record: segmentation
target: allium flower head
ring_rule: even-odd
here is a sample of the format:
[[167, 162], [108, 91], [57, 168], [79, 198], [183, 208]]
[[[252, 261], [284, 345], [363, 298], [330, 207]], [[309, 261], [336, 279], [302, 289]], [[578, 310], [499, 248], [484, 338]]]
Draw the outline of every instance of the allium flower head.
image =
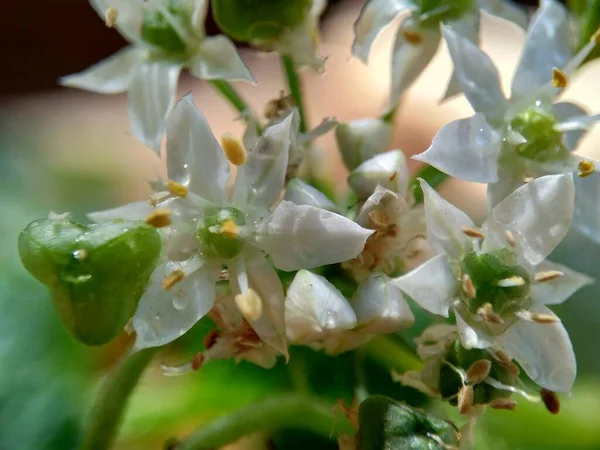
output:
[[[396, 17], [402, 14], [406, 15], [397, 33], [392, 56], [391, 77], [392, 81], [391, 94], [392, 107], [396, 105], [400, 96], [418, 77], [427, 66], [437, 52], [441, 37], [440, 26], [447, 26], [477, 45], [479, 38], [480, 9], [503, 18], [525, 28], [527, 24], [526, 13], [509, 2], [502, 0], [455, 0], [449, 1], [371, 0], [366, 3], [354, 27], [355, 37], [352, 49], [353, 54], [366, 63], [374, 40], [381, 30]], [[446, 91], [445, 98], [459, 93], [461, 89], [454, 74]]]
[[[183, 334], [213, 307], [216, 283], [225, 267], [238, 307], [260, 338], [281, 353], [287, 354], [283, 314], [284, 297], [281, 283], [274, 269], [264, 256], [269, 254], [277, 268], [288, 271], [334, 263], [354, 257], [361, 251], [367, 238], [372, 232], [339, 215], [308, 205], [299, 206], [280, 199], [284, 183], [289, 151], [291, 116], [268, 128], [254, 147], [246, 153], [239, 140], [223, 139], [223, 149], [214, 137], [204, 116], [193, 104], [188, 95], [175, 106], [168, 122], [167, 133], [167, 169], [169, 181], [154, 183], [162, 191], [153, 195], [150, 204], [146, 202], [133, 203], [113, 210], [90, 214], [92, 220], [101, 222], [124, 218], [137, 218], [160, 227], [163, 233], [163, 262], [155, 271], [133, 319], [133, 326], [137, 333], [136, 349], [164, 345]], [[239, 164], [233, 192], [230, 197], [226, 190], [230, 175], [228, 159]], [[243, 313], [260, 309], [260, 314]]]
[[107, 25], [114, 26], [131, 44], [115, 54], [80, 73], [61, 78], [62, 85], [108, 94], [128, 92], [129, 112], [133, 134], [143, 143], [158, 151], [165, 128], [165, 120], [175, 102], [177, 85], [181, 69], [186, 68], [197, 78], [209, 80], [213, 79], [254, 81], [250, 73], [240, 58], [232, 41], [224, 35], [205, 36], [204, 23], [209, 0], [90, 0], [91, 5], [102, 18], [113, 15], [113, 20]]
[[575, 378], [575, 361], [569, 337], [559, 320], [546, 305], [562, 303], [579, 288], [591, 282], [589, 278], [561, 265], [545, 261], [546, 256], [555, 248], [567, 233], [573, 213], [574, 186], [571, 174], [546, 176], [536, 179], [518, 189], [495, 207], [481, 228], [477, 228], [465, 214], [444, 200], [426, 182], [420, 181], [424, 191], [428, 241], [438, 255], [411, 272], [392, 281], [427, 311], [447, 317], [451, 308], [454, 312], [462, 343], [467, 348], [487, 348], [499, 342], [510, 356], [517, 360], [536, 383], [554, 391], [569, 391]]
[[413, 158], [427, 163], [452, 176], [469, 181], [489, 183], [488, 192], [491, 207], [495, 206], [529, 178], [555, 173], [579, 172], [582, 177], [594, 171], [592, 163], [582, 162], [581, 158], [571, 153], [584, 133], [599, 117], [586, 115], [585, 111], [573, 103], [555, 102], [572, 75], [596, 44], [592, 41], [573, 57], [571, 45], [568, 13], [564, 7], [553, 0], [544, 0], [536, 13], [528, 30], [525, 46], [513, 79], [510, 99], [504, 98], [497, 70], [488, 56], [462, 35], [451, 28], [443, 26], [442, 30], [451, 54], [460, 86], [476, 113], [473, 117], [452, 121], [439, 131], [429, 149]]

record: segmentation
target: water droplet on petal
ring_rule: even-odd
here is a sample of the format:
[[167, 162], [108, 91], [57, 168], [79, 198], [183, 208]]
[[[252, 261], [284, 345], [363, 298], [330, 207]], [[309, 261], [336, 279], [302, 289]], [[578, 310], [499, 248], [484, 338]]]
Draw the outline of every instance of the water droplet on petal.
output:
[[187, 308], [189, 304], [189, 301], [186, 295], [177, 295], [173, 297], [172, 301], [173, 307], [177, 310], [183, 310]]

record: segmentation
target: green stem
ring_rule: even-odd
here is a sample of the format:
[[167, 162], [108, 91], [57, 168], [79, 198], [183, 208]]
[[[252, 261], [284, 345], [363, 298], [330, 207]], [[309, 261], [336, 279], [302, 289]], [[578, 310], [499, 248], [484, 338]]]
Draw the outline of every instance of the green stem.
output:
[[[600, 26], [600, 0], [590, 0], [582, 4], [579, 16], [579, 29], [580, 31], [579, 36], [578, 49], [580, 49], [587, 45], [589, 41], [599, 28]], [[593, 59], [600, 57], [600, 50], [597, 45], [588, 56], [585, 62], [589, 62]]]
[[364, 345], [361, 349], [366, 357], [376, 362], [389, 369], [393, 369], [401, 373], [408, 370], [419, 369], [422, 367], [422, 362], [411, 349], [399, 342], [388, 336], [379, 335], [374, 338]]
[[299, 131], [303, 133], [307, 131], [308, 126], [303, 101], [302, 84], [292, 57], [285, 55], [281, 55], [281, 61], [282, 67], [286, 76], [288, 88], [300, 115], [300, 127]]
[[129, 356], [105, 379], [97, 394], [88, 419], [89, 423], [79, 450], [108, 450], [114, 442], [130, 396], [138, 382], [141, 375], [152, 359], [157, 349], [146, 349]]
[[409, 184], [409, 188], [413, 189], [414, 198], [416, 203], [423, 203], [423, 193], [418, 180], [420, 178], [424, 179], [432, 188], [436, 189], [448, 176], [447, 174], [432, 166], [426, 165], [413, 176]]
[[257, 124], [257, 130], [260, 136], [262, 130], [259, 120], [254, 116], [252, 111], [244, 99], [230, 83], [224, 80], [210, 80], [210, 82], [217, 91], [239, 112], [243, 115], [246, 120]]
[[334, 418], [331, 407], [313, 399], [299, 395], [285, 395], [277, 397], [272, 397], [247, 406], [215, 420], [197, 431], [182, 441], [178, 450], [209, 450], [222, 447], [237, 440], [246, 435], [258, 432], [268, 432], [284, 427], [303, 429], [324, 437], [331, 437], [334, 424], [340, 431], [351, 432], [350, 424], [341, 417]]
[[390, 110], [383, 114], [380, 118], [383, 121], [387, 123], [392, 123], [395, 117], [395, 115], [397, 111], [397, 108], [398, 107], [394, 106], [390, 108]]

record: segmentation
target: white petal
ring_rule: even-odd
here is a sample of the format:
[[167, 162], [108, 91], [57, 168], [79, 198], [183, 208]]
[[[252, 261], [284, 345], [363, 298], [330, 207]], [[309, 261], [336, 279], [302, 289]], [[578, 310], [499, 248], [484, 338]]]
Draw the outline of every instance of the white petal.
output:
[[400, 277], [394, 279], [390, 282], [399, 288], [423, 308], [432, 313], [448, 317], [449, 308], [451, 303], [459, 288], [459, 284], [450, 269], [447, 256], [442, 254], [434, 257], [410, 272]]
[[459, 119], [449, 123], [441, 128], [434, 138], [431, 146], [423, 153], [413, 156], [413, 159], [425, 162], [454, 177], [467, 181], [483, 183], [493, 183], [498, 181], [498, 161], [502, 146], [502, 137], [488, 123], [483, 113], [477, 113], [472, 118]]
[[254, 80], [248, 69], [240, 57], [235, 46], [231, 40], [223, 35], [204, 38], [196, 56], [192, 60], [189, 64], [189, 71], [199, 79], [239, 80], [254, 82]]
[[478, 2], [481, 9], [492, 15], [496, 16], [509, 21], [523, 29], [527, 29], [528, 23], [528, 16], [525, 8], [518, 6], [510, 0], [479, 0]]
[[146, 201], [142, 201], [138, 202], [135, 202], [107, 210], [92, 212], [87, 214], [87, 217], [94, 222], [101, 223], [110, 222], [116, 220], [130, 220], [134, 221], [139, 220], [144, 220], [155, 208]]
[[414, 317], [400, 289], [390, 283], [390, 279], [385, 274], [372, 274], [369, 278], [361, 283], [350, 303], [357, 317], [357, 327], [363, 333], [384, 334], [393, 333], [409, 327], [414, 323]]
[[[556, 392], [570, 392], [576, 376], [576, 364], [574, 352], [568, 335], [562, 323], [558, 322], [553, 324], [541, 324], [521, 320], [509, 328], [498, 340], [505, 351], [521, 365], [529, 377], [540, 386]], [[551, 310], [543, 306], [539, 306], [531, 311], [547, 314], [552, 314]]]
[[525, 166], [521, 167], [504, 164], [500, 164], [498, 168], [498, 175], [499, 181], [488, 184], [487, 191], [487, 198], [488, 210], [490, 210], [524, 184]]
[[274, 211], [271, 217], [259, 230], [258, 241], [260, 247], [272, 256], [275, 266], [282, 270], [289, 271], [315, 267], [349, 260], [355, 258], [363, 249], [368, 236], [372, 234], [373, 230], [366, 230], [347, 218], [321, 209], [306, 205], [299, 206], [287, 201], [282, 201]]
[[544, 261], [535, 268], [536, 272], [548, 271], [552, 270], [562, 272], [563, 276], [553, 280], [539, 283], [532, 284], [531, 289], [531, 297], [535, 303], [549, 305], [560, 304], [569, 298], [577, 291], [583, 287], [594, 283], [594, 279], [586, 275], [571, 269], [567, 266], [549, 261]]
[[239, 167], [233, 194], [233, 203], [240, 205], [249, 205], [270, 207], [279, 198], [283, 189], [288, 164], [290, 141], [290, 130], [292, 119], [291, 113], [282, 121], [267, 128], [255, 146], [249, 150], [246, 163]]
[[387, 26], [397, 15], [407, 11], [413, 10], [417, 7], [414, 3], [407, 0], [370, 0], [365, 3], [358, 18], [354, 24], [354, 31], [355, 37], [352, 46], [352, 54], [366, 64], [372, 43], [381, 30]]
[[[485, 224], [485, 229], [489, 228], [497, 233], [503, 233], [507, 230], [511, 232], [515, 238], [517, 251], [529, 264], [536, 265], [542, 262], [566, 235], [573, 217], [575, 189], [572, 174], [567, 174], [545, 176], [533, 180], [518, 189], [497, 205], [491, 212]], [[487, 244], [484, 240], [484, 250]]]
[[[258, 319], [249, 323], [263, 341], [288, 358], [288, 354], [284, 316], [284, 294], [281, 282], [275, 270], [260, 252], [255, 250], [244, 254], [249, 285], [258, 294], [262, 301], [262, 313]], [[235, 274], [231, 273], [232, 283], [235, 278]]]
[[327, 196], [317, 189], [298, 178], [293, 178], [288, 183], [284, 197], [284, 199], [298, 205], [307, 205], [327, 210], [333, 212], [339, 212], [337, 207]]
[[379, 153], [387, 150], [393, 139], [393, 130], [390, 124], [379, 119], [370, 118], [351, 121], [348, 123], [338, 125], [335, 131], [336, 140], [345, 164], [351, 171], [364, 162]]
[[[438, 28], [420, 27], [410, 18], [403, 22], [397, 34], [392, 55], [391, 74], [391, 89], [390, 96], [392, 109], [398, 102], [400, 97], [416, 80], [428, 65], [437, 52], [440, 41], [440, 34]], [[407, 34], [414, 36], [419, 36], [419, 42], [416, 42], [413, 36], [409, 42], [406, 37]]]
[[475, 111], [483, 113], [489, 121], [493, 123], [501, 120], [508, 105], [501, 88], [498, 72], [491, 59], [472, 42], [448, 27], [441, 25], [442, 33], [447, 44], [454, 65], [454, 69], [460, 83], [463, 92]]
[[204, 30], [204, 27], [208, 11], [209, 5], [209, 0], [193, 0], [193, 9], [191, 21], [192, 26], [196, 30]]
[[338, 126], [339, 122], [335, 118], [331, 117], [325, 117], [318, 126], [312, 129], [306, 133], [301, 134], [298, 138], [298, 145], [303, 145], [310, 142], [327, 133]]
[[459, 332], [462, 345], [467, 349], [477, 348], [482, 349], [490, 347], [493, 345], [493, 339], [488, 335], [477, 329], [470, 326], [459, 313], [455, 309], [456, 325]]
[[202, 113], [194, 104], [190, 93], [179, 101], [170, 115], [167, 126], [167, 168], [169, 179], [173, 180], [188, 186], [189, 190], [203, 198], [218, 204], [223, 204], [227, 202], [226, 188], [230, 173], [228, 161], [221, 147], [215, 138], [205, 117]]
[[323, 339], [332, 334], [351, 329], [356, 325], [356, 316], [348, 302], [338, 289], [323, 277], [302, 269], [296, 275], [287, 292], [285, 303], [285, 321], [288, 339], [294, 343], [306, 344]]
[[378, 185], [373, 193], [365, 202], [355, 220], [356, 223], [365, 228], [369, 227], [371, 223], [369, 216], [372, 212], [378, 210], [384, 212], [385, 214], [392, 223], [399, 223], [401, 219], [409, 210], [409, 206], [404, 198], [393, 192]]
[[554, 0], [543, 0], [539, 8], [536, 12], [529, 27], [523, 52], [512, 82], [511, 97], [517, 99], [524, 96], [528, 96], [552, 78], [552, 71], [554, 67], [563, 68], [572, 56], [571, 43], [571, 37], [567, 11], [560, 3]]
[[575, 128], [565, 132], [563, 140], [570, 151], [572, 151], [576, 148], [579, 141], [585, 134], [588, 128], [595, 122], [593, 118], [600, 121], [600, 117], [588, 116], [587, 111], [574, 103], [568, 102], [560, 102], [553, 105], [553, 111], [556, 116], [559, 123], [558, 127], [571, 124], [577, 125]]
[[463, 212], [445, 200], [421, 178], [420, 183], [424, 196], [425, 214], [427, 229], [427, 238], [433, 250], [438, 253], [444, 252], [449, 256], [450, 260], [456, 260], [461, 258], [465, 242], [467, 238], [462, 230], [464, 227], [473, 228], [474, 224], [470, 218]]
[[393, 150], [376, 155], [360, 164], [348, 177], [348, 183], [357, 196], [361, 199], [366, 199], [373, 193], [378, 185], [390, 190], [396, 192], [405, 198], [408, 192], [409, 174], [405, 156], [403, 152], [399, 150]]
[[[215, 284], [220, 272], [220, 267], [207, 265], [199, 268], [200, 262], [193, 260], [181, 263], [169, 262], [160, 265], [153, 273], [145, 294], [141, 299], [133, 319], [133, 326], [137, 335], [135, 346], [135, 350], [166, 345], [185, 333], [212, 308], [215, 298]], [[184, 279], [166, 291], [163, 287], [163, 280], [175, 270], [183, 270], [186, 274]]]
[[128, 96], [129, 114], [133, 133], [141, 142], [150, 147], [158, 153], [166, 124], [166, 118], [175, 102], [177, 85], [181, 69], [180, 65], [165, 61], [148, 61], [138, 65], [130, 85]]
[[91, 5], [103, 21], [105, 20], [105, 13], [108, 8], [115, 8], [118, 12], [117, 18], [114, 26], [125, 38], [131, 42], [137, 42], [140, 38], [140, 33], [145, 16], [146, 11], [149, 5], [144, 2], [133, 1], [129, 0], [90, 0]]
[[573, 224], [575, 228], [589, 238], [600, 244], [600, 173], [596, 172], [590, 176], [583, 178], [575, 177], [575, 210]]
[[60, 78], [60, 84], [64, 86], [72, 87], [105, 94], [114, 94], [124, 92], [128, 89], [135, 73], [136, 65], [142, 61], [143, 56], [141, 51], [131, 46], [128, 46], [109, 57], [97, 63], [85, 70], [81, 72]]

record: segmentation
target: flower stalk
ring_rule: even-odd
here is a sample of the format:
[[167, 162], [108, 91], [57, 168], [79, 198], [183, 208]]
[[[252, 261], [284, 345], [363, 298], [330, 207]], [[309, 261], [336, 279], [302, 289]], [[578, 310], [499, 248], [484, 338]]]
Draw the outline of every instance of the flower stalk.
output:
[[286, 77], [288, 88], [300, 115], [300, 126], [299, 131], [303, 133], [307, 131], [308, 127], [304, 105], [302, 87], [301, 81], [292, 57], [285, 55], [281, 55], [281, 64]]

